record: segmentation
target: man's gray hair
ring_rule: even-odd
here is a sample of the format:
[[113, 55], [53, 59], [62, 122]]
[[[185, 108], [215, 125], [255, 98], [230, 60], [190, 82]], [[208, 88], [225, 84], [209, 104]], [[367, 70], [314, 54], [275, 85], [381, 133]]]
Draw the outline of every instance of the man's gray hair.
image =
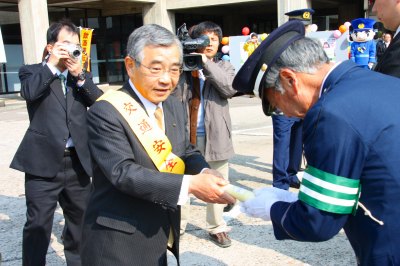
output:
[[143, 51], [144, 47], [148, 46], [161, 47], [168, 47], [176, 45], [180, 51], [180, 63], [184, 62], [183, 61], [183, 51], [181, 42], [179, 40], [172, 32], [161, 26], [156, 24], [146, 24], [136, 29], [130, 34], [127, 45], [127, 55], [136, 60], [136, 65], [139, 66], [142, 61], [144, 56]]
[[321, 65], [329, 63], [330, 61], [325, 52], [319, 40], [309, 38], [305, 37], [294, 42], [290, 45], [288, 47], [280, 56], [269, 70], [265, 78], [265, 88], [273, 88], [279, 92], [284, 93], [284, 89], [281, 85], [279, 75], [281, 68], [288, 68], [294, 71], [298, 72], [311, 74], [316, 72]]

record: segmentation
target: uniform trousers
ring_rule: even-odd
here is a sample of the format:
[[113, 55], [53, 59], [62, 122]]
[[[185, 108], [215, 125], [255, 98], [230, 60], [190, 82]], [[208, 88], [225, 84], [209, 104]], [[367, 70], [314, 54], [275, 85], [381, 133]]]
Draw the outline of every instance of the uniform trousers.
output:
[[29, 265], [38, 266], [46, 264], [46, 257], [51, 235], [54, 215], [58, 202], [62, 209], [65, 220], [65, 224], [62, 234], [62, 238], [67, 265], [81, 265], [79, 252], [79, 248], [81, 237], [81, 229], [84, 212], [86, 208], [91, 186], [90, 177], [87, 175], [80, 162], [77, 155], [73, 154], [66, 154], [63, 159], [63, 166], [54, 178], [46, 178], [32, 175], [25, 173], [25, 191], [27, 211], [26, 214], [27, 220], [23, 229], [23, 265]]
[[[226, 204], [219, 204], [207, 203], [206, 214], [207, 230], [212, 234], [229, 231], [229, 230], [225, 221], [223, 218], [223, 210]], [[221, 173], [224, 179], [228, 180], [229, 176], [229, 167], [228, 160], [222, 160], [218, 161], [208, 161], [207, 163], [210, 165], [211, 169], [214, 169]], [[190, 217], [190, 198], [187, 203], [181, 207], [181, 218], [180, 233], [183, 234], [186, 228], [188, 221]], [[197, 136], [197, 140], [196, 145], [203, 155], [205, 151], [205, 136]]]
[[299, 183], [299, 179], [297, 177], [297, 173], [300, 169], [302, 154], [302, 120], [298, 118], [291, 118], [284, 115], [272, 115], [273, 129], [273, 186], [282, 189], [288, 190], [291, 183]]

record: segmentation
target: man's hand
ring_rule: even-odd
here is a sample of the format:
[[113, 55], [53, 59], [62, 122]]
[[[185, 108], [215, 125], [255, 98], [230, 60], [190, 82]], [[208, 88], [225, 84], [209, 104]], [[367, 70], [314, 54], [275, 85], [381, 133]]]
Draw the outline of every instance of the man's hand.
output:
[[81, 73], [83, 69], [81, 64], [79, 58], [72, 58], [70, 57], [66, 59], [65, 58], [64, 63], [70, 74], [71, 72], [72, 76], [76, 77]]
[[270, 213], [271, 207], [274, 203], [278, 201], [291, 202], [297, 201], [298, 197], [298, 193], [294, 193], [284, 190], [273, 187], [268, 187], [254, 190], [255, 197], [242, 203], [241, 211], [249, 216], [263, 219], [267, 221], [271, 221]]
[[68, 52], [66, 44], [61, 42], [57, 42], [51, 47], [53, 48], [49, 51], [50, 57], [49, 55], [48, 63], [56, 67], [58, 66], [61, 60], [66, 59], [70, 57]]
[[223, 189], [229, 182], [224, 179], [213, 174], [208, 174], [211, 172], [220, 175], [217, 171], [210, 169], [205, 169], [203, 173], [192, 176], [190, 181], [189, 188], [189, 192], [199, 199], [209, 203], [217, 203], [224, 204], [235, 203], [235, 199], [227, 193]]

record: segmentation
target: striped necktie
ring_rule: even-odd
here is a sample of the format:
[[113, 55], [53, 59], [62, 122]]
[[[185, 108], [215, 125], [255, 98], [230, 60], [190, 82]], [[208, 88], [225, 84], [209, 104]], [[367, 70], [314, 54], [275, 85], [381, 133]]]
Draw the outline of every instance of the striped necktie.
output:
[[62, 74], [60, 74], [59, 77], [60, 81], [61, 79], [61, 84], [64, 95], [64, 97], [67, 93], [67, 88], [65, 83], [66, 77]]
[[165, 131], [164, 127], [163, 118], [163, 112], [162, 110], [158, 105], [154, 113], [154, 115], [156, 119], [156, 121], [160, 129], [163, 129], [161, 130]]

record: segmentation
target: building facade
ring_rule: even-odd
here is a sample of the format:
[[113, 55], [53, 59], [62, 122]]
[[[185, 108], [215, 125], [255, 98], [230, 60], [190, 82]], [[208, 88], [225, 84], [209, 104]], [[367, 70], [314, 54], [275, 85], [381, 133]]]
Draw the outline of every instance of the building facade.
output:
[[121, 83], [127, 80], [123, 59], [125, 55], [126, 44], [129, 34], [136, 28], [144, 24], [155, 23], [163, 26], [175, 32], [176, 28], [185, 23], [189, 27], [201, 21], [208, 20], [214, 21], [222, 27], [225, 36], [241, 35], [242, 28], [248, 26], [251, 32], [268, 33], [285, 22], [288, 18], [283, 14], [294, 9], [307, 8], [312, 8], [316, 11], [313, 17], [313, 23], [318, 24], [318, 31], [337, 29], [339, 25], [354, 18], [368, 16], [369, 10], [369, 0], [356, 0], [352, 1], [344, 0], [199, 0], [61, 0], [0, 0], [0, 24], [7, 62], [0, 64], [0, 94], [15, 93], [19, 91], [20, 87], [18, 76], [18, 69], [23, 64], [30, 64], [40, 62], [42, 58], [42, 53], [46, 43], [46, 31], [50, 23], [65, 17], [73, 21], [76, 25], [94, 29], [93, 34], [91, 53], [92, 72], [97, 83]]

